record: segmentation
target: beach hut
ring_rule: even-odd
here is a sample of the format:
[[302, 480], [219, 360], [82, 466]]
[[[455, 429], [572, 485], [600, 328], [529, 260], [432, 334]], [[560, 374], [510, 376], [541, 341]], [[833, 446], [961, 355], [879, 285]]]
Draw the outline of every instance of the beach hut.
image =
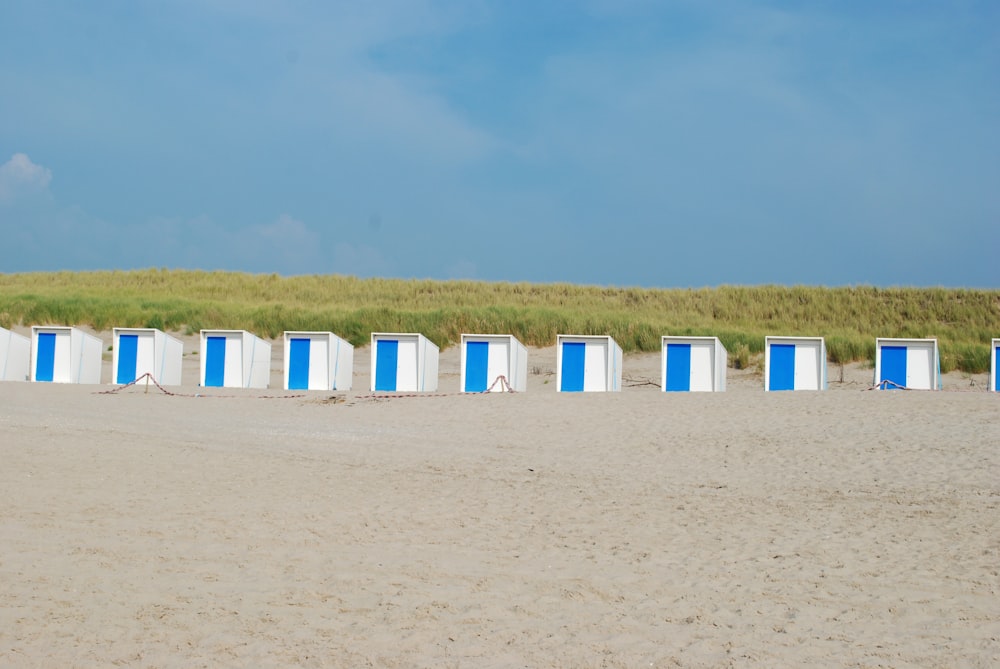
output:
[[0, 381], [25, 381], [29, 380], [30, 360], [30, 339], [24, 336], [0, 327]]
[[1000, 392], [1000, 339], [993, 339], [991, 343], [991, 368], [989, 388], [991, 391]]
[[825, 390], [827, 386], [827, 358], [824, 339], [819, 337], [766, 336], [765, 341], [765, 391], [800, 390]]
[[101, 339], [74, 327], [60, 326], [32, 326], [31, 381], [36, 382], [95, 384], [100, 383], [101, 377], [103, 343]]
[[371, 333], [371, 391], [407, 392], [432, 391], [437, 390], [438, 380], [439, 348], [424, 336], [416, 333]]
[[128, 384], [148, 374], [155, 381], [161, 385], [180, 386], [183, 351], [183, 342], [157, 329], [149, 328], [113, 328], [113, 382], [117, 384]]
[[284, 389], [307, 390], [350, 390], [352, 383], [354, 348], [351, 344], [331, 332], [315, 332], [285, 331], [284, 336]]
[[876, 338], [876, 347], [874, 385], [882, 389], [896, 389], [901, 388], [912, 389], [935, 390], [941, 389], [940, 363], [937, 339]]
[[527, 348], [512, 335], [496, 335], [462, 334], [460, 342], [461, 354], [460, 385], [462, 392], [503, 391], [509, 389], [501, 382], [497, 382], [500, 377], [504, 378], [510, 390], [521, 392], [526, 391], [527, 375]]
[[709, 336], [663, 336], [661, 351], [661, 386], [664, 392], [715, 392], [726, 391], [727, 351], [718, 338]]
[[622, 348], [609, 336], [575, 335], [557, 335], [557, 392], [597, 392], [620, 391], [622, 378]]
[[208, 387], [249, 388], [267, 388], [270, 380], [271, 343], [243, 330], [201, 330], [200, 385]]

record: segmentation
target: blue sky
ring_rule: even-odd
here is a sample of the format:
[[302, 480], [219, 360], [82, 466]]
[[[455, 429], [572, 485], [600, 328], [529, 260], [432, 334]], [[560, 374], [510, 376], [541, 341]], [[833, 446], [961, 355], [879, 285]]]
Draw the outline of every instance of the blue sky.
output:
[[989, 1], [780, 2], [601, 0], [558, 1], [394, 0], [368, 2], [220, 0], [5, 0], [0, 7], [0, 264], [1, 272], [162, 267], [296, 274], [341, 274], [668, 287], [762, 284], [1000, 287], [1000, 3]]

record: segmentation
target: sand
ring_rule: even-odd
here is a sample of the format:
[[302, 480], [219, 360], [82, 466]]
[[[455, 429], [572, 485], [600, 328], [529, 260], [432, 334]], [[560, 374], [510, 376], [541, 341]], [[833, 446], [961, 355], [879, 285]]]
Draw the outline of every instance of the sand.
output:
[[369, 349], [356, 349], [355, 391], [345, 393], [281, 391], [281, 348], [275, 341], [271, 390], [198, 389], [197, 340], [188, 337], [184, 384], [169, 395], [141, 386], [106, 395], [110, 387], [0, 382], [0, 666], [24, 667], [991, 667], [1000, 665], [1000, 394], [985, 392], [986, 376], [948, 375], [945, 392], [869, 391], [871, 369], [831, 366], [827, 392], [764, 393], [759, 374], [731, 370], [726, 394], [659, 393], [659, 355], [626, 355], [623, 393], [556, 394], [554, 348], [531, 350], [529, 390], [518, 394], [459, 395], [457, 348], [442, 351], [440, 392], [426, 397], [369, 397]]

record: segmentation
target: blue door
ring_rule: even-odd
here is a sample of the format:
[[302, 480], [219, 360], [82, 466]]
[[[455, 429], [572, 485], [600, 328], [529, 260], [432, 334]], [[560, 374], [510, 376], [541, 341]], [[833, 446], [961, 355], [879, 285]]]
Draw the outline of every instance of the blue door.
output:
[[690, 391], [691, 367], [691, 344], [667, 343], [666, 384], [665, 390], [669, 392], [677, 392]]
[[311, 340], [307, 338], [294, 338], [290, 340], [288, 382], [289, 389], [308, 389], [309, 385], [310, 358]]
[[468, 341], [466, 347], [465, 392], [484, 392], [488, 386], [488, 342], [482, 342]]
[[395, 391], [397, 384], [398, 354], [398, 340], [377, 340], [376, 345], [375, 391]]
[[56, 333], [39, 333], [37, 336], [37, 347], [35, 379], [39, 381], [49, 382], [53, 381], [54, 373]]
[[222, 336], [209, 336], [207, 339], [207, 346], [205, 364], [205, 387], [220, 387], [224, 386], [225, 378], [225, 370], [226, 338]]
[[[885, 389], [895, 389], [906, 386], [907, 378], [907, 350], [905, 346], [881, 346], [881, 379], [877, 379], [878, 384]], [[883, 382], [889, 382], [883, 386]]]
[[995, 358], [994, 365], [994, 369], [996, 370], [995, 377], [995, 386], [994, 390], [1000, 393], [1000, 347], [996, 347], [994, 351]]
[[586, 343], [581, 342], [564, 342], [562, 346], [561, 377], [561, 392], [579, 392], [584, 390], [585, 354]]
[[795, 390], [795, 344], [770, 344], [769, 379], [769, 390], [774, 391]]
[[121, 384], [128, 384], [136, 381], [137, 357], [137, 348], [138, 336], [133, 334], [129, 335], [119, 335], [118, 342], [118, 365], [116, 377], [116, 383]]

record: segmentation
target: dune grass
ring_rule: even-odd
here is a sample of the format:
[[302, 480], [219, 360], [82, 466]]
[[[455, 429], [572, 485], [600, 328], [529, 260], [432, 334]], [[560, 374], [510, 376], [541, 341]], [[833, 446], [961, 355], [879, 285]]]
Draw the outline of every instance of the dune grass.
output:
[[0, 325], [88, 325], [101, 330], [113, 327], [149, 327], [193, 333], [201, 329], [245, 329], [272, 339], [286, 330], [331, 330], [356, 345], [366, 344], [372, 331], [421, 332], [441, 347], [456, 343], [461, 333], [511, 333], [528, 345], [552, 346], [558, 333], [612, 335], [626, 351], [659, 351], [662, 334], [719, 336], [736, 366], [745, 366], [762, 353], [765, 335], [825, 336], [830, 362], [873, 361], [876, 337], [937, 337], [940, 343], [943, 372], [955, 369], [977, 374], [990, 369], [990, 338], [1000, 337], [1000, 291], [929, 288], [734, 286], [694, 289], [652, 289], [495, 282], [369, 279], [334, 275], [283, 277], [275, 275], [153, 269], [136, 271], [73, 272], [0, 274]]

